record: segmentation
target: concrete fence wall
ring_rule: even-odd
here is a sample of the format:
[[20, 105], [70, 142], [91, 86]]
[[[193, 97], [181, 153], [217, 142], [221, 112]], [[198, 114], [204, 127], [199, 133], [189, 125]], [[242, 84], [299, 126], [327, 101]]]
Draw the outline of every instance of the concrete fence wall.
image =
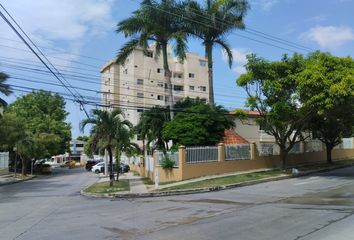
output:
[[[281, 161], [279, 155], [260, 156], [255, 144], [253, 142], [250, 146], [250, 159], [240, 160], [233, 160], [231, 161], [225, 160], [225, 145], [221, 143], [218, 146], [218, 161], [207, 162], [189, 163], [186, 162], [186, 149], [183, 145], [179, 149], [179, 166], [169, 170], [162, 169], [158, 164], [156, 154], [154, 157], [154, 165], [158, 170], [159, 182], [169, 182], [185, 180], [210, 175], [215, 175], [240, 171], [244, 171], [268, 168], [276, 168], [280, 167]], [[305, 152], [302, 143], [301, 145], [299, 153], [289, 154], [287, 158], [287, 162], [288, 166], [295, 166], [299, 164], [313, 163], [317, 162], [326, 161], [326, 153], [324, 148], [322, 152]], [[334, 149], [332, 152], [333, 161], [348, 159], [354, 159], [354, 148], [349, 149]], [[147, 176], [154, 180], [154, 172]]]

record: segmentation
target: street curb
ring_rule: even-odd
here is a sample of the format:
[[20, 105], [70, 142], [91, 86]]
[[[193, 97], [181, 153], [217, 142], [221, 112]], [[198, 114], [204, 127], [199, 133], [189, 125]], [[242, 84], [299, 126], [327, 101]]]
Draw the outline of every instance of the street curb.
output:
[[14, 184], [27, 181], [31, 180], [37, 177], [38, 176], [34, 176], [30, 177], [26, 179], [22, 179], [8, 182], [2, 183], [0, 183], [0, 186], [2, 186]]
[[353, 166], [354, 164], [347, 165], [339, 166], [335, 167], [305, 172], [294, 175], [287, 175], [283, 176], [273, 177], [262, 179], [249, 181], [233, 184], [204, 188], [190, 189], [182, 190], [166, 191], [143, 193], [123, 193], [105, 194], [101, 194], [87, 193], [82, 190], [81, 189], [80, 194], [87, 197], [98, 198], [104, 198], [115, 199], [113, 198], [123, 199], [140, 198], [159, 197], [170, 196], [185, 195], [201, 193], [213, 192], [231, 189], [241, 187], [254, 185], [267, 182], [283, 180], [288, 179], [301, 177], [313, 174], [318, 173], [326, 172], [348, 167]]

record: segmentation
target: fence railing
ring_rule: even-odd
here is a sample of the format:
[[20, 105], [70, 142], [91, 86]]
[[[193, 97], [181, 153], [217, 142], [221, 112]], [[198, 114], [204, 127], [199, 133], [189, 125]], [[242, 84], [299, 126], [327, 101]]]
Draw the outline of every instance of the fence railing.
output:
[[186, 150], [186, 163], [194, 163], [211, 162], [218, 161], [218, 147], [216, 146], [208, 146], [206, 147], [187, 147]]
[[304, 142], [304, 151], [307, 152], [319, 152], [323, 151], [323, 145], [321, 141], [317, 140], [310, 140], [312, 141], [308, 141]]
[[251, 159], [251, 149], [249, 144], [238, 144], [236, 145], [225, 145], [225, 160], [244, 160]]
[[[173, 161], [175, 162], [175, 165], [173, 166], [178, 167], [179, 165], [179, 153], [177, 152], [167, 152], [166, 154], [166, 158], [167, 157]], [[161, 161], [163, 160], [165, 156], [163, 152], [158, 151], [158, 155], [157, 164], [160, 165], [161, 165]]]
[[10, 166], [8, 166], [9, 162], [9, 153], [7, 152], [0, 152], [0, 169], [6, 169]]

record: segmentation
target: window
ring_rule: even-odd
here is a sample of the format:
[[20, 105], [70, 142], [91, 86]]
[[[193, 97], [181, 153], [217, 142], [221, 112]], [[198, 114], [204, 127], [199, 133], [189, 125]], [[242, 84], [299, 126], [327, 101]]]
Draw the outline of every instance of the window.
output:
[[144, 94], [140, 92], [138, 92], [137, 95], [138, 98], [144, 98]]
[[195, 78], [195, 74], [193, 73], [189, 73], [189, 78]]
[[145, 111], [142, 109], [137, 109], [137, 113], [138, 111], [139, 113]]
[[169, 102], [169, 96], [165, 96], [165, 102]]
[[196, 88], [193, 86], [189, 86], [189, 90], [193, 90], [192, 91]]
[[199, 86], [200, 90], [206, 92], [206, 86], [200, 86], [200, 88]]
[[261, 148], [260, 155], [266, 156], [269, 155], [273, 155], [273, 147], [274, 145], [270, 143], [261, 143]]
[[76, 144], [76, 147], [83, 147], [85, 145], [81, 144]]
[[123, 73], [128, 74], [128, 69], [124, 69], [123, 72]]
[[158, 95], [157, 98], [159, 100], [164, 100], [164, 97], [162, 95]]
[[142, 79], [137, 79], [137, 85], [143, 85], [144, 80]]
[[157, 73], [161, 73], [161, 70], [163, 69], [157, 68]]
[[147, 57], [153, 58], [153, 52], [151, 51], [147, 51], [145, 54], [146, 58]]
[[174, 85], [173, 89], [176, 91], [183, 91], [183, 86], [179, 85]]
[[137, 134], [137, 140], [139, 141], [144, 140], [140, 134]]
[[158, 82], [157, 86], [160, 87], [164, 87], [164, 83], [162, 82]]
[[133, 66], [136, 68], [138, 68], [138, 65]]
[[173, 73], [173, 78], [180, 78], [181, 79], [182, 78], [182, 74], [180, 73]]
[[201, 67], [205, 67], [206, 65], [206, 61], [202, 60], [199, 60], [199, 64]]

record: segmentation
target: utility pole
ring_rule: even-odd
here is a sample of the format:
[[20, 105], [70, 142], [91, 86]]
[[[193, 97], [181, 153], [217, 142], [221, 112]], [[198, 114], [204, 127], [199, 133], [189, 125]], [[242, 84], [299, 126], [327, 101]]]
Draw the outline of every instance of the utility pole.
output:
[[14, 172], [14, 176], [16, 179], [17, 169], [17, 149], [15, 146], [13, 149], [15, 153], [15, 157]]

